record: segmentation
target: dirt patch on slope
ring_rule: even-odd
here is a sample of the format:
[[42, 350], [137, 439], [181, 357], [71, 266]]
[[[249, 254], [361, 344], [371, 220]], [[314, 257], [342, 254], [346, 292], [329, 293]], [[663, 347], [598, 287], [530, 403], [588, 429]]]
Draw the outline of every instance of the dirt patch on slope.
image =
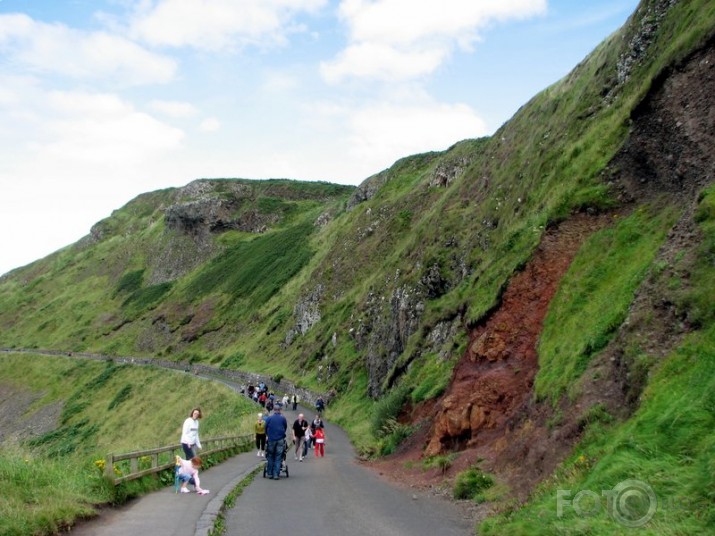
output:
[[41, 392], [35, 392], [0, 383], [0, 444], [13, 442], [40, 436], [57, 428], [64, 403], [59, 402], [32, 409], [33, 404], [45, 395]]
[[371, 464], [384, 474], [418, 487], [437, 486], [447, 475], [439, 468], [424, 470], [421, 461], [422, 457], [448, 453], [458, 453], [447, 474], [455, 474], [482, 459], [484, 467], [493, 466], [507, 445], [504, 439], [508, 428], [529, 403], [538, 366], [537, 343], [550, 300], [584, 239], [595, 230], [606, 225], [613, 217], [608, 215], [592, 216], [580, 214], [547, 231], [529, 263], [512, 277], [502, 297], [499, 308], [470, 332], [468, 350], [454, 369], [450, 385], [440, 400], [413, 410], [411, 420], [422, 422], [422, 426], [396, 454]]

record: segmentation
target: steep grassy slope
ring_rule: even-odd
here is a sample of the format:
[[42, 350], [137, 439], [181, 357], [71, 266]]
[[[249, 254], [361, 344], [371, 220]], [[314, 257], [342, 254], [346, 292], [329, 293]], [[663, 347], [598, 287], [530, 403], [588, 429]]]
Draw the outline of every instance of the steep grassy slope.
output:
[[[644, 0], [625, 26], [599, 46], [573, 72], [532, 99], [491, 138], [461, 141], [446, 151], [409, 156], [355, 188], [284, 181], [198, 181], [182, 189], [144, 194], [95, 227], [89, 239], [5, 276], [0, 284], [0, 345], [80, 350], [208, 363], [285, 377], [334, 397], [329, 415], [348, 428], [358, 447], [366, 454], [393, 452], [404, 437], [419, 455], [424, 447], [455, 458], [454, 471], [477, 463], [477, 459], [521, 500], [586, 437], [583, 449], [612, 449], [625, 432], [645, 421], [655, 435], [666, 433], [645, 404], [638, 410], [642, 391], [668, 405], [667, 389], [684, 389], [685, 375], [667, 386], [655, 378], [693, 344], [711, 356], [712, 253], [709, 243], [713, 140], [712, 124], [714, 4], [705, 0]], [[505, 318], [520, 319], [527, 304], [513, 288], [519, 275], [535, 274], [531, 289], [539, 290], [539, 254], [570, 230], [575, 215], [587, 222], [568, 241], [573, 260], [541, 315], [543, 322], [523, 346], [532, 358], [528, 362], [510, 338], [510, 326], [492, 322], [507, 307]], [[517, 393], [484, 382], [498, 368], [501, 381], [522, 375]], [[593, 442], [588, 424], [604, 425], [602, 442]], [[697, 425], [695, 442], [709, 444], [705, 426]], [[569, 484], [589, 486], [582, 471]], [[701, 375], [712, 372], [712, 362], [703, 361]], [[465, 369], [472, 375], [460, 385]]]
[[76, 350], [90, 349], [108, 353], [162, 355], [186, 360], [187, 354], [177, 355], [169, 346], [195, 341], [201, 334], [247, 318], [293, 277], [313, 256], [312, 237], [320, 228], [313, 223], [323, 214], [327, 221], [351, 192], [353, 187], [289, 181], [196, 180], [185, 188], [144, 194], [93, 227], [91, 235], [77, 244], [7, 276], [2, 288], [4, 344], [11, 346], [64, 348]]

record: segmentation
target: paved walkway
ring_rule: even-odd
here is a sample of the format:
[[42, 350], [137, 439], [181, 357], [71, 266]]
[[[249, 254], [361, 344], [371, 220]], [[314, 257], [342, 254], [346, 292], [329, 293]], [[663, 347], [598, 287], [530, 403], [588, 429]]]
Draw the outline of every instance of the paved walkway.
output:
[[173, 486], [142, 496], [119, 508], [106, 509], [96, 518], [82, 522], [71, 529], [71, 534], [79, 536], [134, 536], [148, 534], [155, 536], [207, 536], [213, 525], [227, 495], [255, 468], [262, 463], [263, 458], [257, 458], [254, 450], [235, 456], [200, 473], [202, 487], [210, 490], [210, 494], [201, 496], [194, 493], [186, 494], [175, 494]]
[[[278, 482], [266, 479], [259, 473], [255, 483], [239, 497], [234, 508], [225, 513], [226, 534], [294, 534], [298, 536], [314, 536], [318, 534], [344, 534], [348, 536], [392, 536], [440, 534], [454, 536], [474, 534], [473, 521], [460, 515], [454, 505], [422, 493], [399, 490], [355, 463], [354, 452], [346, 435], [339, 427], [326, 423], [328, 446], [325, 458], [315, 460], [312, 452], [304, 463], [299, 463], [288, 456], [291, 478]], [[252, 450], [231, 458], [201, 473], [201, 486], [211, 491], [208, 495], [176, 494], [173, 485], [133, 500], [122, 507], [104, 509], [97, 518], [81, 522], [68, 532], [77, 536], [208, 536], [228, 494], [257, 467], [262, 467], [264, 461]], [[278, 516], [265, 516], [266, 504], [281, 511]], [[285, 414], [290, 427], [298, 412], [287, 410]], [[314, 415], [311, 409], [299, 407], [309, 422]]]

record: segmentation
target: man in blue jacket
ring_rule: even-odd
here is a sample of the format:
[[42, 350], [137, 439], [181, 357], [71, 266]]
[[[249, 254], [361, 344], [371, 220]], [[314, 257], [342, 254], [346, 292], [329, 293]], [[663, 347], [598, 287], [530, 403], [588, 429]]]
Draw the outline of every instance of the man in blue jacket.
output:
[[282, 404], [276, 403], [273, 410], [274, 412], [266, 421], [266, 425], [267, 447], [266, 452], [267, 474], [270, 479], [279, 479], [283, 453], [284, 451], [287, 426], [287, 420], [282, 414]]

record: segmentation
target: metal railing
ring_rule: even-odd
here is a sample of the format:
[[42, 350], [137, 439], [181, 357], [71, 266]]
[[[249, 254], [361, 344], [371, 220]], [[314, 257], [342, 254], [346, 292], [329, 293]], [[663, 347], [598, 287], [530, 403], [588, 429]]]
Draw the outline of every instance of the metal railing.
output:
[[[104, 474], [115, 485], [174, 467], [177, 455], [184, 455], [180, 444], [167, 446], [121, 454], [109, 453], [105, 459]], [[252, 443], [254, 436], [250, 434], [237, 436], [227, 436], [202, 440], [203, 449], [198, 452], [201, 457], [237, 448], [246, 448]]]

